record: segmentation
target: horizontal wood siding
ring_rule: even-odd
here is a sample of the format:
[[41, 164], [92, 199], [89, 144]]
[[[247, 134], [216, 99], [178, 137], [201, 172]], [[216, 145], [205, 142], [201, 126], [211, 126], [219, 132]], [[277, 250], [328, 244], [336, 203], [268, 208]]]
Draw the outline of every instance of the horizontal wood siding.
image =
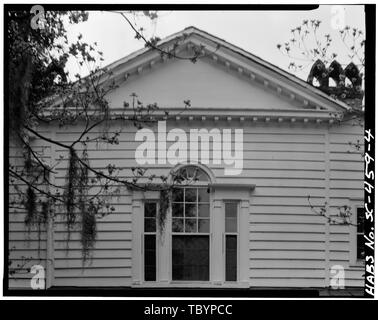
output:
[[[340, 126], [335, 126], [330, 129], [330, 166], [331, 170], [330, 185], [330, 197], [331, 215], [337, 214], [337, 206], [341, 203], [348, 205], [358, 204], [363, 206], [364, 190], [364, 165], [363, 158], [364, 146], [363, 129], [358, 125], [347, 125]], [[355, 232], [355, 226], [331, 225], [330, 228], [330, 269], [334, 266], [342, 266], [345, 271], [345, 286], [363, 286], [364, 282], [364, 267], [349, 262], [353, 259], [351, 249], [350, 234], [351, 232]], [[358, 150], [354, 145], [362, 142], [362, 150]]]
[[[325, 193], [324, 184], [325, 179], [324, 130], [313, 128], [307, 130], [300, 125], [287, 128], [268, 126], [263, 134], [260, 127], [251, 128], [253, 139], [264, 141], [264, 159], [277, 159], [277, 167], [274, 171], [265, 166], [257, 177], [251, 176], [251, 182], [256, 183], [256, 188], [252, 195], [250, 207], [250, 286], [285, 287], [323, 287], [325, 276], [324, 262], [325, 258], [325, 233], [324, 222], [322, 218], [313, 214], [309, 208], [307, 198], [310, 194], [316, 204], [324, 202]], [[251, 161], [257, 161], [252, 151]]]
[[[358, 286], [362, 284], [360, 275], [361, 270], [349, 266], [349, 231], [344, 227], [330, 226], [328, 250], [326, 220], [312, 211], [307, 200], [310, 194], [313, 206], [324, 206], [326, 197], [326, 186], [329, 182], [330, 208], [345, 204], [351, 197], [363, 197], [363, 164], [361, 156], [350, 150], [349, 140], [361, 136], [361, 130], [355, 127], [331, 127], [330, 132], [330, 154], [326, 156], [326, 138], [327, 126], [317, 125], [240, 122], [207, 121], [173, 121], [166, 130], [179, 127], [187, 131], [191, 128], [242, 128], [244, 132], [244, 169], [240, 176], [225, 176], [223, 165], [207, 164], [215, 175], [218, 183], [248, 183], [257, 185], [250, 199], [249, 234], [249, 282], [251, 287], [327, 287], [327, 258], [330, 265], [341, 264], [346, 268], [347, 285]], [[132, 279], [132, 195], [126, 188], [121, 188], [119, 195], [110, 198], [115, 209], [113, 213], [98, 220], [98, 236], [91, 260], [83, 265], [80, 238], [80, 230], [78, 226], [71, 231], [69, 239], [65, 223], [61, 216], [55, 220], [54, 241], [55, 275], [54, 286], [131, 286]], [[118, 144], [108, 145], [89, 142], [87, 146], [90, 164], [95, 168], [105, 170], [109, 163], [123, 168], [119, 176], [126, 178], [132, 178], [131, 167], [136, 167], [135, 150], [139, 143], [135, 141], [135, 128], [128, 126], [123, 128]], [[54, 156], [57, 162], [55, 184], [65, 185], [68, 160], [67, 151], [57, 145]], [[12, 215], [10, 236], [13, 242], [23, 242], [23, 213]], [[81, 126], [74, 126], [67, 130], [57, 130], [56, 137], [60, 142], [70, 143], [81, 134]], [[147, 174], [168, 174], [173, 165], [148, 165]], [[19, 245], [20, 252], [36, 251], [37, 243], [31, 242], [28, 249], [25, 243]], [[326, 158], [329, 158], [330, 178], [326, 176]], [[115, 131], [120, 128], [119, 123], [113, 123]], [[42, 146], [44, 142], [36, 140], [36, 144]], [[58, 208], [57, 213], [64, 213], [63, 208]], [[95, 133], [87, 135], [93, 137]]]
[[[8, 245], [10, 266], [8, 275], [9, 283], [9, 288], [31, 288], [31, 278], [36, 274], [30, 273], [30, 268], [34, 265], [40, 265], [46, 268], [46, 229], [44, 225], [26, 227], [25, 220], [27, 214], [26, 210], [20, 201], [19, 194], [14, 187], [15, 184], [19, 188], [20, 192], [26, 191], [26, 184], [18, 181], [10, 175], [9, 180], [14, 179], [9, 186], [9, 209], [8, 213], [9, 225], [9, 240]], [[25, 160], [22, 147], [19, 141], [16, 137], [10, 136], [9, 141], [9, 162], [15, 171], [21, 170], [24, 166]], [[44, 161], [49, 161], [49, 147], [40, 147], [36, 147], [35, 151], [41, 153]]]
[[[117, 197], [109, 196], [111, 205], [116, 209], [113, 213], [97, 218], [97, 235], [95, 244], [88, 259], [84, 260], [81, 239], [81, 225], [79, 220], [69, 233], [64, 219], [65, 209], [61, 207], [57, 209], [57, 216], [55, 221], [54, 240], [55, 277], [54, 286], [62, 286], [77, 287], [84, 286], [88, 287], [117, 286], [129, 287], [131, 283], [131, 274], [132, 230], [131, 207], [132, 200], [127, 189], [123, 188]], [[54, 155], [59, 164], [56, 168], [55, 183], [59, 185], [65, 185], [68, 162], [68, 151], [58, 147]], [[106, 171], [106, 166], [113, 161], [112, 154], [100, 147], [97, 151], [104, 158], [96, 164], [91, 150], [89, 148], [89, 159], [91, 166]], [[56, 136], [58, 141], [68, 144], [78, 137], [76, 133], [57, 131]], [[81, 156], [81, 149], [78, 147], [78, 155]], [[125, 167], [120, 158], [120, 166]]]

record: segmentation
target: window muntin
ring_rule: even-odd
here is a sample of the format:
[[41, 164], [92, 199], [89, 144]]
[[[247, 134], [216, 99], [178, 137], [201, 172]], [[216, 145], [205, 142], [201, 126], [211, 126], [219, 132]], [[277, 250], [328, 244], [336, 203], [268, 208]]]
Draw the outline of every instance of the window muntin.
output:
[[210, 233], [210, 206], [208, 188], [204, 187], [178, 187], [173, 190], [172, 213], [172, 233]]
[[178, 182], [186, 182], [184, 183], [193, 182], [209, 182], [209, 178], [207, 174], [201, 169], [198, 167], [191, 165], [183, 167], [174, 174], [174, 179]]
[[156, 244], [157, 215], [157, 202], [146, 202], [144, 205], [144, 233], [143, 238], [144, 242], [143, 246], [144, 252], [144, 281], [156, 281], [156, 260], [157, 255]]
[[234, 201], [232, 202], [225, 202], [225, 234], [224, 238], [225, 246], [225, 281], [237, 281], [237, 270], [238, 232], [238, 203]]
[[357, 246], [357, 260], [363, 260], [365, 256], [364, 249], [364, 221], [365, 217], [364, 208], [362, 207], [358, 207], [357, 210], [357, 220], [356, 218], [357, 224], [357, 230], [356, 234], [357, 240], [356, 238]]
[[235, 202], [226, 202], [225, 205], [225, 232], [228, 233], [233, 233], [237, 232], [237, 213], [238, 207], [237, 209], [238, 204]]
[[208, 192], [208, 188], [204, 187], [184, 187], [173, 189], [172, 216], [172, 280], [197, 281], [209, 281], [209, 256], [210, 206]]
[[172, 224], [171, 228], [172, 236], [172, 281], [209, 281], [210, 259], [210, 201], [209, 190], [207, 186], [209, 179], [206, 173], [200, 168], [193, 166], [188, 166], [179, 170], [176, 177], [180, 179], [181, 186], [173, 189], [172, 200]]

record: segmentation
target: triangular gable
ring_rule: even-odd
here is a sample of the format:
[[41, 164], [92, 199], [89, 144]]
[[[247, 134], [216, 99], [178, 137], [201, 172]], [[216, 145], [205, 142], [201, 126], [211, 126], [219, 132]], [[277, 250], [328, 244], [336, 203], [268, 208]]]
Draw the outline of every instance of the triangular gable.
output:
[[[303, 117], [315, 117], [321, 114], [323, 118], [340, 117], [351, 108], [344, 103], [329, 96], [306, 82], [283, 70], [225, 41], [193, 27], [189, 27], [182, 31], [160, 41], [157, 45], [161, 50], [168, 51], [176, 44], [176, 54], [181, 56], [186, 54], [190, 56], [195, 51], [201, 50], [202, 54], [197, 63], [192, 64], [192, 71], [188, 72], [188, 67], [184, 71], [195, 78], [193, 74], [202, 68], [206, 69], [209, 73], [207, 81], [223, 81], [227, 89], [223, 92], [218, 92], [219, 95], [225, 94], [231, 85], [235, 87], [234, 93], [239, 93], [240, 103], [236, 105], [232, 104], [237, 95], [229, 95], [223, 99], [225, 105], [212, 105], [210, 95], [200, 103], [195, 106], [199, 108], [233, 108], [257, 110], [303, 111]], [[184, 78], [180, 79], [179, 71], [184, 69], [184, 63], [174, 58], [170, 59], [155, 49], [145, 48], [113, 63], [106, 68], [114, 75], [106, 81], [114, 81], [124, 89], [124, 95], [115, 99], [116, 93], [111, 95], [115, 102], [119, 102], [121, 98], [126, 101], [130, 90], [144, 89], [140, 83], [134, 89], [133, 86], [143, 79], [146, 87], [151, 87], [154, 81], [158, 94], [152, 102], [151, 92], [136, 92], [147, 99], [146, 103], [158, 102], [162, 107], [176, 107], [178, 100], [171, 105], [169, 101], [157, 101], [156, 97], [162, 98], [164, 91], [185, 89], [188, 93], [185, 99], [199, 98], [197, 90], [194, 95]], [[208, 82], [207, 87], [209, 93], [215, 94], [215, 89]], [[263, 103], [257, 106], [254, 100], [261, 100], [264, 96]], [[157, 72], [166, 78], [158, 80]], [[178, 68], [176, 78], [172, 77], [176, 72], [171, 68]], [[235, 77], [232, 85], [230, 76]], [[192, 63], [185, 59], [187, 66]], [[270, 97], [266, 94], [270, 92]], [[202, 77], [201, 81], [206, 80]]]
[[184, 106], [183, 101], [190, 100], [192, 109], [231, 109], [276, 110], [298, 110], [304, 107], [300, 100], [291, 101], [289, 97], [283, 99], [281, 95], [266, 88], [261, 84], [255, 82], [235, 72], [230, 72], [226, 67], [222, 67], [217, 63], [207, 58], [203, 58], [194, 63], [187, 60], [172, 59], [155, 67], [144, 70], [137, 76], [129, 78], [107, 97], [112, 109], [122, 106], [124, 101], [130, 102], [132, 93], [137, 93], [139, 100], [146, 104], [158, 103], [163, 108], [172, 109]]

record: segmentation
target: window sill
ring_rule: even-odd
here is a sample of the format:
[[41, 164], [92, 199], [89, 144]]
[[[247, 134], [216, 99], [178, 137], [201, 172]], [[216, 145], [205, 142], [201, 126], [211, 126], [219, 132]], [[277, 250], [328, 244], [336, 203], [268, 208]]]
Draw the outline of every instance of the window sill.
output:
[[169, 282], [142, 282], [137, 284], [133, 284], [132, 287], [147, 288], [213, 288], [211, 289], [218, 288], [249, 288], [249, 283], [247, 282], [207, 282], [197, 281], [199, 282], [193, 281], [173, 281]]

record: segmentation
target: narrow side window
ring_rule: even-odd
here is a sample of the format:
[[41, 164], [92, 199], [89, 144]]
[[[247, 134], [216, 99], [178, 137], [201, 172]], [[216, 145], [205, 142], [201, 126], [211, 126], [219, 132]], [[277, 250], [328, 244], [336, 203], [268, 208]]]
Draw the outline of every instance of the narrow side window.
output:
[[144, 240], [143, 248], [144, 246], [144, 281], [156, 281], [156, 241], [157, 219], [157, 202], [146, 202], [144, 205]]
[[364, 218], [365, 220], [364, 213], [364, 208], [362, 207], [358, 207], [357, 210], [357, 260], [363, 260], [365, 256], [364, 249]]
[[226, 202], [225, 205], [225, 260], [225, 281], [237, 281], [237, 259], [238, 237], [238, 202]]

